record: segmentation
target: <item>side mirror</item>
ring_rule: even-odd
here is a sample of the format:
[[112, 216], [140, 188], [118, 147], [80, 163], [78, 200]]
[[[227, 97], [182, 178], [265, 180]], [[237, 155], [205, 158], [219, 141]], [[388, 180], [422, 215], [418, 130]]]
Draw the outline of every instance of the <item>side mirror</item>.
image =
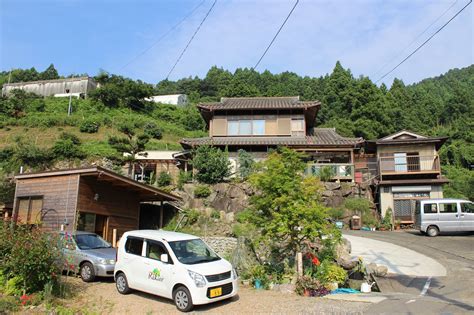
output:
[[160, 261], [164, 263], [168, 263], [168, 261], [169, 259], [167, 254], [161, 254], [160, 259]]

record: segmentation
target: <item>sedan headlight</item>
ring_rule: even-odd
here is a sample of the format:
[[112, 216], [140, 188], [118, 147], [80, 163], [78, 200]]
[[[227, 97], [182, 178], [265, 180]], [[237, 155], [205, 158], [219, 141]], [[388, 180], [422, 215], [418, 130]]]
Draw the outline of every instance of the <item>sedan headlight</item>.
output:
[[100, 264], [109, 265], [113, 265], [115, 264], [115, 260], [113, 259], [98, 259], [98, 261]]
[[200, 274], [192, 271], [190, 270], [188, 270], [188, 273], [191, 278], [196, 283], [194, 284], [198, 287], [203, 287], [206, 285], [206, 281], [203, 275]]

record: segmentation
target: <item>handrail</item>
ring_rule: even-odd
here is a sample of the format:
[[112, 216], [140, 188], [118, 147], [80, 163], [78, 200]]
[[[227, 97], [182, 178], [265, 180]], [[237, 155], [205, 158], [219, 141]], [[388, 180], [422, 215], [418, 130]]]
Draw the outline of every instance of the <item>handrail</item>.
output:
[[354, 179], [354, 171], [355, 169], [354, 164], [350, 163], [307, 163], [306, 174], [313, 175], [318, 175], [321, 168], [326, 167], [332, 168], [332, 171], [334, 175], [332, 178], [335, 179]]
[[378, 161], [380, 173], [412, 173], [433, 172], [431, 171], [439, 172], [440, 170], [439, 155], [401, 155], [399, 156], [387, 156], [379, 157]]

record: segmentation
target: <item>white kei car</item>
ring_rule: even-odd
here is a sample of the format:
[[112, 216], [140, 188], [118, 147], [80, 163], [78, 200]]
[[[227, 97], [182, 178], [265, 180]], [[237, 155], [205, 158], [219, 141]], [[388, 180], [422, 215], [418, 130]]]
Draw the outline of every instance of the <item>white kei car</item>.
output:
[[178, 310], [185, 312], [191, 311], [195, 305], [206, 304], [232, 297], [238, 293], [238, 277], [235, 270], [229, 262], [220, 257], [199, 238], [188, 234], [158, 230], [137, 230], [124, 233], [120, 240], [114, 272], [116, 287], [119, 293], [126, 294], [133, 289], [157, 295], [174, 300]]

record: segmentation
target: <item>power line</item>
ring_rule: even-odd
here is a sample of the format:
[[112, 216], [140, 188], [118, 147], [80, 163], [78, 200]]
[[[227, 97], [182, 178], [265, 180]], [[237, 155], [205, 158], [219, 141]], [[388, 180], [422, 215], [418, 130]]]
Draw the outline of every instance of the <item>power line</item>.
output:
[[450, 19], [444, 24], [433, 34], [419, 46], [411, 53], [393, 68], [388, 72], [378, 79], [375, 83], [377, 83], [391, 73], [407, 60], [413, 55], [427, 43], [437, 34], [443, 29], [453, 20], [466, 8], [472, 3], [472, 0], [471, 0], [462, 8]]
[[253, 68], [254, 69], [257, 67], [266, 54], [269, 49], [272, 45], [275, 40], [284, 26], [291, 15], [298, 4], [300, 0], [296, 0], [295, 4], [294, 5], [289, 13], [282, 24], [273, 38], [256, 64]]
[[166, 75], [166, 79], [167, 81], [169, 77], [171, 73], [172, 73], [176, 66], [179, 62], [189, 46], [194, 38], [209, 15], [214, 7], [217, 1], [218, 0], [214, 0], [214, 2], [208, 11], [196, 30], [181, 53], [176, 61], [170, 70], [167, 76]]
[[160, 42], [168, 35], [177, 28], [186, 20], [194, 14], [197, 10], [200, 7], [204, 4], [205, 0], [203, 0], [188, 14], [182, 19], [177, 23], [169, 29], [153, 43], [148, 47], [140, 53], [133, 58], [123, 66], [118, 71], [122, 70], [146, 53]]
[[374, 73], [373, 76], [374, 77], [384, 70], [387, 66], [397, 59], [413, 44], [424, 34], [437, 22], [459, 1], [457, 0], [456, 0], [439, 16], [429, 25], [418, 35], [407, 45], [394, 57], [388, 62], [384, 64], [381, 68]]

